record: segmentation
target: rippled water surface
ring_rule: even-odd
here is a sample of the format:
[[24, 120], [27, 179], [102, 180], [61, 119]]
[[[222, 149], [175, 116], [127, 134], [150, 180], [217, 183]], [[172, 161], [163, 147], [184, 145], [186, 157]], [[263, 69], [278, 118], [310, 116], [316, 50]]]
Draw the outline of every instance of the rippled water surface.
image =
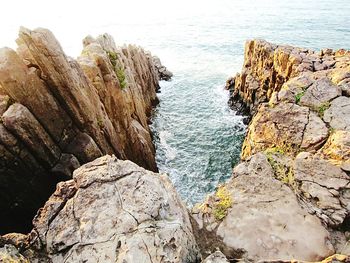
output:
[[[350, 48], [350, 0], [223, 0], [203, 1], [189, 0], [170, 1], [162, 0], [139, 1], [131, 0], [122, 2], [101, 0], [93, 5], [86, 3], [82, 7], [80, 1], [70, 1], [62, 0], [57, 6], [49, 7], [44, 3], [38, 11], [26, 12], [25, 6], [16, 12], [22, 12], [11, 22], [10, 17], [6, 18], [2, 32], [4, 37], [7, 29], [9, 38], [14, 39], [18, 21], [22, 19], [21, 24], [31, 27], [43, 26], [51, 29], [55, 34], [68, 54], [76, 56], [81, 49], [81, 39], [87, 34], [95, 35], [107, 32], [113, 35], [118, 43], [137, 43], [158, 55], [162, 61], [174, 74], [173, 81], [161, 83], [160, 103], [155, 112], [152, 125], [157, 151], [157, 162], [161, 171], [167, 172], [182, 196], [189, 203], [201, 201], [206, 194], [214, 189], [218, 182], [223, 181], [230, 176], [232, 166], [238, 162], [241, 145], [245, 129], [240, 117], [235, 115], [226, 105], [228, 94], [223, 88], [226, 78], [240, 70], [242, 64], [244, 43], [246, 39], [263, 38], [271, 42], [288, 44], [317, 49], [326, 47], [333, 48]], [[45, 12], [44, 8], [54, 8], [57, 12], [50, 10]]]

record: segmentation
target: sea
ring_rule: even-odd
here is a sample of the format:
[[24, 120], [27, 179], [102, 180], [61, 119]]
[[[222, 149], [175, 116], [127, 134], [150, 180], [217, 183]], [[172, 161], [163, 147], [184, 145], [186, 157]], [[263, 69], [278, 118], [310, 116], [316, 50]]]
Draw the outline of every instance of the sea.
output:
[[162, 0], [139, 1], [135, 0], [123, 1], [114, 0], [86, 1], [27, 1], [13, 0], [2, 4], [0, 46], [15, 46], [14, 42], [19, 26], [49, 28], [55, 35], [68, 55], [76, 57], [80, 54], [82, 47], [82, 39], [87, 35], [95, 36], [107, 32], [113, 36], [118, 44], [130, 43], [140, 45], [159, 57], [163, 63], [174, 75], [171, 81], [160, 83], [161, 89], [158, 95], [160, 102], [153, 112], [151, 128], [156, 148], [156, 159], [160, 172], [168, 174], [184, 201], [190, 206], [201, 201], [221, 183], [225, 182], [231, 176], [232, 168], [240, 161], [240, 152], [246, 129], [241, 116], [237, 116], [227, 105], [228, 93], [224, 88], [226, 79], [240, 71], [242, 67], [245, 41], [249, 39], [263, 39], [278, 44], [285, 44], [315, 49], [330, 48], [337, 49], [341, 48], [350, 49], [350, 0], [218, 0], [212, 1], [182, 0], [174, 1]]

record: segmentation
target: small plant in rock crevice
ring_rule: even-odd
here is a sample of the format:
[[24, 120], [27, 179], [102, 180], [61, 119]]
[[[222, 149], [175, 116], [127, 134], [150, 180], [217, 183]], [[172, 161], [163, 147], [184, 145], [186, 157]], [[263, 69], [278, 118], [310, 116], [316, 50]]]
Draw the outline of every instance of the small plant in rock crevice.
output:
[[325, 102], [315, 109], [315, 110], [322, 119], [324, 117], [324, 113], [328, 108], [329, 110], [330, 104], [330, 102]]
[[295, 95], [295, 103], [298, 104], [300, 103], [301, 98], [305, 95], [305, 91], [303, 91]]
[[293, 167], [284, 164], [280, 161], [278, 159], [278, 155], [283, 155], [283, 153], [279, 152], [274, 152], [270, 151], [265, 151], [265, 155], [272, 168], [274, 172], [275, 178], [294, 189], [295, 191], [297, 188], [297, 183], [295, 179]]
[[116, 52], [110, 51], [106, 51], [107, 54], [115, 72], [121, 87], [123, 90], [127, 85], [127, 83], [125, 71], [123, 67], [118, 60], [118, 55]]
[[217, 221], [218, 220], [222, 220], [227, 214], [228, 208], [230, 208], [232, 205], [232, 200], [231, 196], [229, 192], [226, 188], [225, 186], [220, 186], [217, 190], [215, 194], [215, 201], [213, 209], [213, 214]]

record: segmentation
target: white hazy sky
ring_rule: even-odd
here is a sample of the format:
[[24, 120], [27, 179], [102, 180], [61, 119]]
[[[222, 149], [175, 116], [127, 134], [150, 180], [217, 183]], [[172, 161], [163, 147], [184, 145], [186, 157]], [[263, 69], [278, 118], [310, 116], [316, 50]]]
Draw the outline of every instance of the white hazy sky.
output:
[[[24, 26], [31, 29], [38, 27], [44, 27], [50, 29], [60, 41], [64, 47], [69, 46], [69, 42], [76, 41], [80, 43], [82, 38], [89, 34], [97, 34], [104, 33], [103, 29], [106, 25], [113, 24], [133, 23], [137, 24], [156, 20], [162, 23], [182, 17], [197, 15], [204, 15], [214, 10], [219, 1], [221, 6], [233, 2], [228, 0], [154, 0], [97, 0], [93, 1], [89, 0], [84, 1], [68, 0], [51, 1], [47, 0], [1, 0], [0, 26], [0, 46], [6, 46], [15, 47], [15, 40], [20, 26]], [[237, 2], [242, 0], [233, 0]]]

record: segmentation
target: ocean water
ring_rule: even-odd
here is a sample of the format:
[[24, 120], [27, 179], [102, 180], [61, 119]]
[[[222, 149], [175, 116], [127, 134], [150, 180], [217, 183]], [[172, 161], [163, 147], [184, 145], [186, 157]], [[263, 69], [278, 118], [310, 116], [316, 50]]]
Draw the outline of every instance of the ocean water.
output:
[[[4, 16], [0, 17], [2, 38], [0, 44], [12, 46], [19, 24], [32, 28], [40, 26], [51, 29], [59, 40], [67, 53], [72, 56], [77, 56], [81, 49], [81, 39], [88, 34], [95, 35], [107, 32], [113, 35], [118, 43], [135, 43], [144, 47], [160, 57], [162, 61], [174, 74], [173, 81], [161, 83], [160, 103], [154, 112], [152, 128], [157, 152], [157, 163], [161, 171], [168, 173], [171, 179], [185, 201], [191, 204], [199, 202], [219, 184], [231, 176], [232, 167], [239, 161], [240, 150], [246, 127], [242, 124], [242, 118], [238, 116], [227, 107], [228, 94], [223, 88], [227, 78], [240, 71], [243, 60], [244, 43], [246, 39], [261, 38], [279, 44], [287, 44], [316, 49], [327, 48], [343, 48], [350, 49], [350, 0], [222, 0], [204, 1], [188, 0], [170, 1], [162, 0], [140, 1], [132, 0], [123, 2], [102, 0], [95, 2], [84, 2], [63, 0], [49, 5], [43, 0], [35, 1], [40, 8], [33, 8], [33, 2], [15, 0], [2, 7]], [[20, 10], [16, 7], [19, 3], [23, 6]], [[10, 15], [15, 11], [17, 16]]]

